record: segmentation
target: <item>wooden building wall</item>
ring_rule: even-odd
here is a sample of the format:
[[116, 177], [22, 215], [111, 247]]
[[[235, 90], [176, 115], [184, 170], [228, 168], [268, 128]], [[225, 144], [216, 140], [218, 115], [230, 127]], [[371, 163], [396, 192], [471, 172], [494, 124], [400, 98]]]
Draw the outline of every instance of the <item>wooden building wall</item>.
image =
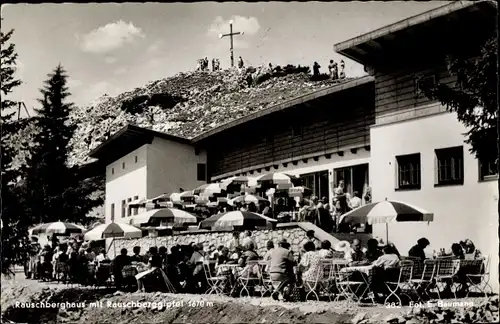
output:
[[322, 155], [327, 151], [353, 147], [361, 147], [369, 145], [369, 126], [375, 123], [374, 102], [374, 87], [372, 82], [352, 89], [322, 97], [297, 106], [288, 108], [284, 110], [238, 126], [213, 136], [205, 141], [202, 145], [207, 148], [209, 176], [215, 176], [245, 168], [261, 165], [272, 165], [288, 159], [300, 159], [303, 155], [315, 154]]
[[421, 76], [425, 77], [434, 76], [437, 83], [444, 84], [453, 87], [456, 81], [456, 77], [449, 74], [446, 66], [444, 60], [436, 62], [430, 62], [431, 65], [415, 64], [407, 64], [405, 68], [397, 69], [381, 69], [376, 71], [375, 78], [375, 109], [377, 117], [381, 117], [394, 114], [427, 105], [434, 102], [421, 93], [418, 93], [417, 84], [417, 79]]

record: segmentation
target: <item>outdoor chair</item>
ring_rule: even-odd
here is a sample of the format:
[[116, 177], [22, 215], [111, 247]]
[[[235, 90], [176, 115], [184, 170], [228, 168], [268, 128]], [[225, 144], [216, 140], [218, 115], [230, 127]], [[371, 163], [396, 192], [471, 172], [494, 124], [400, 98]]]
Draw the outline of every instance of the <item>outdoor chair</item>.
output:
[[436, 283], [436, 288], [439, 300], [441, 297], [442, 292], [440, 288], [443, 286], [448, 285], [454, 296], [456, 299], [456, 290], [453, 290], [454, 283], [454, 278], [459, 269], [460, 265], [460, 260], [457, 260], [449, 258], [439, 258], [437, 261], [437, 269], [435, 277]]
[[434, 282], [435, 274], [436, 274], [437, 264], [436, 260], [428, 259], [423, 261], [423, 269], [420, 277], [412, 276], [410, 282], [417, 296], [419, 301], [424, 301], [423, 294], [424, 294], [430, 299], [431, 297], [429, 293], [429, 289], [430, 289]]
[[206, 294], [210, 295], [211, 294], [215, 294], [219, 295], [224, 293], [224, 289], [228, 281], [228, 277], [221, 275], [217, 276], [213, 276], [210, 270], [210, 263], [206, 262], [203, 262], [203, 268], [207, 282], [208, 286], [209, 286], [208, 291], [207, 289]]
[[326, 295], [330, 298], [330, 295], [328, 290], [329, 284], [330, 272], [332, 271], [333, 265], [332, 260], [321, 260], [323, 266], [319, 268], [315, 276], [314, 275], [314, 280], [305, 280], [304, 283], [305, 288], [307, 288], [306, 301], [311, 293], [316, 297], [317, 301], [321, 300], [320, 299], [320, 295], [324, 293]]
[[[245, 291], [249, 297], [251, 295], [249, 289], [252, 289], [259, 284], [261, 279], [258, 277], [259, 272], [259, 268], [258, 261], [247, 261], [244, 271], [240, 272], [240, 276], [238, 278], [238, 283], [241, 284], [240, 296], [241, 298], [244, 291]], [[254, 270], [258, 270], [256, 275]]]
[[259, 271], [258, 275], [260, 279], [259, 286], [261, 297], [264, 297], [266, 293], [273, 294], [274, 290], [270, 277], [267, 267], [269, 265], [262, 262], [259, 262], [258, 267], [258, 271]]
[[[343, 269], [349, 268], [347, 264], [336, 263], [334, 266], [334, 275], [336, 287], [338, 288], [339, 292], [335, 300], [336, 302], [341, 297], [345, 297], [348, 302], [357, 302], [361, 300], [366, 293], [368, 289], [368, 284], [365, 280], [361, 281], [355, 280], [351, 280], [352, 272], [346, 271], [344, 273]], [[358, 293], [363, 287], [364, 289], [363, 293], [358, 297]]]
[[67, 283], [70, 279], [71, 277], [69, 269], [69, 264], [68, 266], [67, 262], [63, 262], [57, 261], [55, 264], [55, 279], [58, 283], [60, 282]]
[[492, 292], [492, 288], [489, 283], [489, 269], [490, 257], [486, 256], [483, 261], [482, 259], [475, 260], [471, 260], [475, 264], [469, 268], [473, 270], [466, 274], [468, 286], [467, 298], [472, 290], [471, 289], [481, 293], [487, 298], [487, 288], [489, 288], [489, 291]]
[[410, 301], [412, 299], [404, 292], [411, 291], [411, 283], [410, 283], [412, 276], [413, 261], [409, 260], [402, 260], [400, 263], [399, 274], [397, 280], [392, 280], [392, 278], [384, 282], [386, 287], [389, 291], [389, 295], [386, 298], [384, 304], [385, 304], [394, 296], [398, 301], [400, 306], [402, 306], [402, 302], [400, 296], [397, 294], [403, 294], [407, 296]]

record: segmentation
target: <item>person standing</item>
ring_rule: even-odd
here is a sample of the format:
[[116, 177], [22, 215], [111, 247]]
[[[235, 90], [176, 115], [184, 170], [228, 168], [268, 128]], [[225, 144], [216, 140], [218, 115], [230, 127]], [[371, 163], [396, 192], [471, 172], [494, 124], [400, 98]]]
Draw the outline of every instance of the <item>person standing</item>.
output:
[[314, 62], [313, 67], [313, 76], [318, 77], [320, 73], [319, 70], [322, 67], [316, 62]]
[[239, 68], [243, 68], [244, 66], [244, 62], [241, 56], [239, 56], [238, 66]]

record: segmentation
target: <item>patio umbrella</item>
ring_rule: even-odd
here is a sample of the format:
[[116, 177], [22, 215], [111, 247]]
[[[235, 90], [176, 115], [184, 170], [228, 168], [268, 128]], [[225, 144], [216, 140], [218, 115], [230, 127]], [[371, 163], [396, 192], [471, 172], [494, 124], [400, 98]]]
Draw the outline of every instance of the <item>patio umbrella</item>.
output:
[[48, 234], [61, 234], [80, 233], [85, 232], [85, 227], [71, 223], [68, 223], [59, 221], [57, 222], [47, 223], [36, 226], [31, 230], [31, 235]]
[[197, 217], [183, 210], [178, 209], [174, 208], [163, 208], [161, 209], [154, 209], [140, 214], [132, 217], [127, 220], [133, 225], [138, 225], [149, 223], [153, 219], [158, 219], [162, 222], [181, 225], [186, 224], [197, 224]]
[[205, 184], [200, 186], [193, 190], [194, 195], [212, 196], [214, 194], [220, 194], [222, 191], [221, 187], [219, 183], [212, 183], [208, 184]]
[[[385, 201], [368, 204], [348, 212], [341, 216], [339, 223], [359, 224], [363, 223], [373, 224], [386, 223], [386, 232], [388, 229], [388, 223], [395, 222], [429, 222], [433, 221], [433, 214], [421, 208], [402, 202], [385, 200]], [[388, 233], [386, 233], [386, 239], [388, 239]]]
[[98, 240], [106, 238], [124, 237], [129, 238], [133, 238], [142, 237], [142, 231], [136, 227], [126, 224], [112, 222], [112, 223], [98, 225], [90, 231], [85, 234], [84, 237], [85, 240]]
[[292, 182], [292, 177], [283, 173], [271, 172], [258, 177], [257, 182], [258, 184], [267, 183], [275, 185], [284, 185], [291, 184]]
[[228, 203], [229, 205], [233, 206], [237, 203], [244, 203], [248, 204], [252, 202], [256, 204], [263, 202], [268, 204], [270, 203], [269, 200], [266, 199], [262, 197], [253, 195], [246, 195], [242, 196], [239, 196], [229, 200]]
[[200, 229], [206, 229], [218, 227], [228, 227], [241, 226], [249, 228], [253, 228], [256, 226], [265, 226], [269, 223], [276, 223], [276, 220], [257, 213], [250, 212], [234, 211], [218, 214], [210, 217], [200, 223]]

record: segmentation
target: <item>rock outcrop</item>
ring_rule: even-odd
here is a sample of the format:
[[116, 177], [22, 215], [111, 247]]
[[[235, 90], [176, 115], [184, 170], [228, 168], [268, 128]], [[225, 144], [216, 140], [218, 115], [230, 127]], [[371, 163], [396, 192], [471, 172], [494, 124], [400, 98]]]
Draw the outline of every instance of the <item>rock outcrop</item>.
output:
[[[212, 72], [204, 71], [180, 73], [175, 76], [151, 82], [141, 87], [114, 97], [104, 96], [86, 107], [75, 107], [70, 117], [72, 122], [79, 125], [71, 142], [72, 148], [69, 159], [69, 165], [81, 165], [91, 161], [88, 153], [128, 123], [183, 137], [190, 138], [217, 127], [222, 124], [285, 101], [334, 84], [332, 80], [312, 81], [307, 67], [285, 66], [287, 67], [270, 69], [265, 67], [221, 70]], [[19, 148], [20, 153], [16, 162], [17, 166], [23, 165], [32, 134], [37, 131], [29, 121], [22, 131], [12, 141]]]

